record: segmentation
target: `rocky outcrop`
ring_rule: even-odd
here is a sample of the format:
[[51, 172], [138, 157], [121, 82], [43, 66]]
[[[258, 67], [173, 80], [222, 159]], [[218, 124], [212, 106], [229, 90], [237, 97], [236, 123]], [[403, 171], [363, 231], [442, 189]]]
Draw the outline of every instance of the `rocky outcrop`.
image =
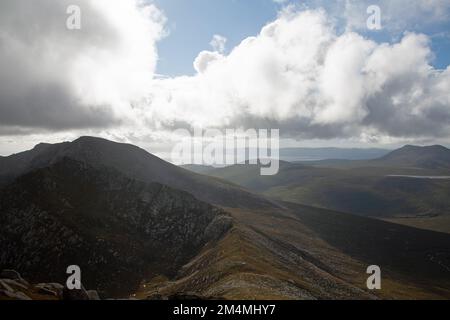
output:
[[80, 300], [100, 300], [100, 296], [96, 290], [87, 290], [83, 287], [79, 290], [71, 290], [58, 283], [42, 283], [31, 285], [25, 280], [21, 276], [16, 270], [3, 270], [0, 274], [0, 300], [67, 300], [71, 301]]
[[0, 274], [0, 279], [9, 280], [13, 280], [20, 284], [25, 286], [29, 286], [29, 283], [21, 277], [21, 276], [17, 271], [8, 269], [4, 269]]
[[70, 290], [66, 287], [64, 288], [63, 293], [63, 298], [64, 300], [73, 301], [90, 300], [90, 296], [86, 290], [82, 285], [80, 289], [74, 289]]
[[63, 296], [64, 286], [58, 283], [41, 283], [36, 285], [35, 284], [35, 288], [38, 292], [40, 294], [53, 296], [57, 298], [62, 298]]
[[9, 279], [0, 279], [0, 296], [2, 296], [10, 299], [19, 300], [30, 300], [32, 299], [21, 291], [19, 290], [27, 290], [27, 286], [24, 285], [15, 280]]
[[[222, 210], [196, 199], [187, 193], [156, 183], [149, 184], [130, 179], [109, 168], [93, 168], [85, 163], [63, 158], [52, 166], [34, 171], [21, 177], [0, 192], [0, 267], [17, 269], [33, 282], [65, 282], [67, 278], [66, 269], [69, 265], [79, 265], [82, 271], [82, 282], [90, 288], [96, 288], [103, 295], [109, 297], [122, 297], [133, 291], [143, 278], [161, 274], [171, 277], [207, 243], [218, 239], [231, 227], [232, 221]], [[55, 288], [40, 286], [41, 291], [55, 292]]]

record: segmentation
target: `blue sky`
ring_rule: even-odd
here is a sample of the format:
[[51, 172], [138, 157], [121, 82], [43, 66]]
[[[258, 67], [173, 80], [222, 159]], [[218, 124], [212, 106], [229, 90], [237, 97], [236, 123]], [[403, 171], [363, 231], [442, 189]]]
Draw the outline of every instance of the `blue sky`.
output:
[[[219, 34], [227, 38], [227, 50], [232, 49], [244, 39], [249, 36], [257, 35], [263, 26], [276, 18], [279, 10], [289, 3], [310, 8], [324, 7], [329, 15], [338, 21], [338, 27], [344, 28], [345, 21], [344, 2], [340, 0], [332, 1], [313, 0], [301, 1], [285, 1], [282, 5], [271, 0], [154, 0], [155, 4], [163, 10], [168, 20], [167, 24], [168, 36], [158, 43], [159, 62], [157, 68], [157, 73], [168, 76], [189, 75], [194, 74], [193, 61], [200, 51], [212, 49], [209, 44], [214, 34]], [[428, 34], [432, 41], [432, 48], [436, 57], [432, 64], [437, 68], [442, 69], [447, 67], [450, 63], [450, 21], [434, 21], [429, 12], [419, 12], [416, 7], [407, 8], [388, 8], [380, 1], [374, 0], [369, 3], [379, 4], [382, 9], [382, 22], [386, 24], [383, 31], [368, 31], [363, 29], [357, 30], [361, 34], [378, 42], [393, 42], [399, 39], [405, 31], [409, 31]], [[365, 6], [362, 4], [361, 18], [366, 20]], [[399, 7], [403, 6], [402, 1], [395, 0], [391, 3], [398, 3]], [[389, 22], [385, 15], [392, 15]]]
[[209, 43], [215, 34], [223, 35], [228, 39], [226, 48], [231, 48], [238, 44], [246, 37], [257, 34], [266, 23], [276, 18], [280, 6], [270, 0], [243, 1], [237, 0], [155, 0], [156, 5], [163, 10], [168, 20], [167, 26], [170, 34], [158, 44], [159, 60], [157, 73], [171, 76], [178, 75], [190, 75], [195, 73], [192, 63], [200, 51], [211, 49]]

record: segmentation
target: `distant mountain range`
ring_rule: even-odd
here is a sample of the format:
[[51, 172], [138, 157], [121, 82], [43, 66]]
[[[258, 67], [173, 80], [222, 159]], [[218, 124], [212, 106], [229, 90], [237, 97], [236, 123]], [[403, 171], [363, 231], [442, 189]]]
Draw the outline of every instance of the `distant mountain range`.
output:
[[286, 161], [292, 162], [299, 161], [307, 161], [331, 159], [360, 160], [365, 160], [379, 158], [389, 153], [392, 150], [377, 148], [335, 148], [330, 147], [326, 148], [280, 148], [280, 159]]
[[[292, 162], [307, 162], [327, 160], [367, 160], [379, 158], [386, 155], [392, 151], [392, 150], [377, 148], [338, 148], [329, 147], [325, 148], [280, 148], [279, 154], [281, 161]], [[212, 166], [206, 166], [198, 164], [186, 164], [181, 167], [199, 173], [205, 173], [216, 168]], [[255, 149], [252, 153], [256, 153]]]
[[[76, 141], [52, 145], [42, 144], [29, 151], [0, 159], [0, 269], [15, 269], [32, 282], [64, 282], [66, 266], [74, 263], [81, 267], [85, 287], [98, 290], [102, 297], [132, 297], [144, 299], [162, 299], [179, 293], [204, 298], [218, 297], [228, 299], [333, 299], [450, 298], [450, 234], [428, 231], [295, 203], [268, 198], [274, 192], [298, 188], [297, 181], [319, 184], [342, 169], [313, 167], [282, 162], [280, 174], [269, 180], [262, 180], [253, 173], [257, 167], [241, 166], [220, 169], [222, 176], [232, 171], [233, 182], [194, 173], [170, 164], [134, 146], [84, 136]], [[366, 288], [366, 267], [376, 263], [383, 269], [383, 290], [371, 291]], [[253, 189], [255, 193], [248, 191], [237, 183]], [[358, 176], [351, 176], [351, 183], [356, 183]]]
[[448, 170], [450, 161], [449, 156], [449, 149], [443, 146], [438, 145], [430, 146], [417, 146], [407, 145], [403, 147], [389, 152], [382, 156], [368, 159], [355, 160], [349, 159], [334, 159], [330, 158], [316, 161], [299, 161], [295, 162], [317, 166], [346, 168], [365, 167], [385, 167], [419, 169], [426, 169], [435, 170], [442, 169], [446, 171]]
[[[450, 193], [450, 179], [446, 179], [450, 174], [450, 150], [442, 146], [432, 146], [426, 147], [406, 146], [377, 159], [367, 160], [326, 160], [311, 162], [281, 162], [279, 175], [269, 177], [260, 175], [258, 166], [244, 165], [236, 165], [224, 168], [204, 168], [203, 173], [235, 183], [253, 191], [283, 200], [361, 215], [388, 218], [415, 218], [432, 217], [434, 222], [431, 228], [450, 232]], [[443, 179], [430, 179], [432, 177], [443, 177]], [[420, 221], [424, 226], [429, 227], [424, 221]], [[419, 179], [421, 176], [428, 179]], [[445, 222], [443, 226], [440, 222]]]

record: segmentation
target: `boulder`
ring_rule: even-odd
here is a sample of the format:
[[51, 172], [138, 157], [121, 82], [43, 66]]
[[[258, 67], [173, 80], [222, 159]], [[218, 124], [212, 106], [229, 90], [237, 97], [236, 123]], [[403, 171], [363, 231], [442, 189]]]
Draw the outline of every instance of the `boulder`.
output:
[[26, 290], [29, 288], [28, 285], [23, 284], [20, 280], [2, 279], [3, 283], [7, 284], [15, 290]]
[[20, 274], [17, 271], [9, 269], [6, 269], [1, 272], [0, 273], [0, 279], [3, 279], [14, 280], [21, 283], [22, 284], [27, 287], [29, 287], [29, 283], [22, 278]]
[[21, 292], [13, 292], [5, 290], [0, 290], [0, 294], [1, 294], [9, 298], [16, 300], [33, 300], [25, 294]]
[[0, 290], [4, 290], [6, 292], [14, 292], [15, 290], [9, 285], [8, 285], [6, 281], [2, 279], [0, 279]]
[[78, 289], [73, 289], [71, 290], [66, 287], [64, 287], [63, 292], [63, 299], [66, 300], [72, 301], [83, 300], [89, 300], [90, 298], [87, 292], [83, 286], [81, 286], [81, 289], [77, 290]]
[[30, 300], [32, 299], [22, 292], [16, 290], [18, 287], [19, 289], [23, 287], [23, 285], [19, 284], [17, 281], [9, 279], [0, 279], [0, 295], [2, 295], [15, 300]]
[[64, 295], [63, 294], [64, 286], [58, 283], [42, 283], [35, 285], [35, 289], [37, 289], [38, 293], [46, 295], [51, 295], [60, 298]]

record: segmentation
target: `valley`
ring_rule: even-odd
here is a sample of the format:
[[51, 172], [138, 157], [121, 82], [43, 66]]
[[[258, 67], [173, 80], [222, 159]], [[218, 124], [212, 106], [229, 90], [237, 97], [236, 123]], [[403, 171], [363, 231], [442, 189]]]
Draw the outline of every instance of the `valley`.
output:
[[[229, 181], [271, 198], [370, 217], [386, 219], [398, 219], [389, 221], [403, 222], [402, 218], [419, 218], [424, 219], [428, 217], [446, 220], [450, 213], [450, 180], [446, 179], [450, 171], [450, 150], [440, 146], [424, 147], [424, 148], [408, 146], [395, 151], [381, 158], [372, 160], [326, 160], [314, 162], [281, 162], [279, 175], [271, 177], [263, 177], [257, 174], [257, 165], [244, 164], [207, 170], [206, 174]], [[430, 221], [425, 228], [435, 230], [449, 232], [449, 224], [442, 225], [437, 229], [433, 227], [434, 223]], [[413, 223], [415, 227], [420, 227], [420, 223]]]

